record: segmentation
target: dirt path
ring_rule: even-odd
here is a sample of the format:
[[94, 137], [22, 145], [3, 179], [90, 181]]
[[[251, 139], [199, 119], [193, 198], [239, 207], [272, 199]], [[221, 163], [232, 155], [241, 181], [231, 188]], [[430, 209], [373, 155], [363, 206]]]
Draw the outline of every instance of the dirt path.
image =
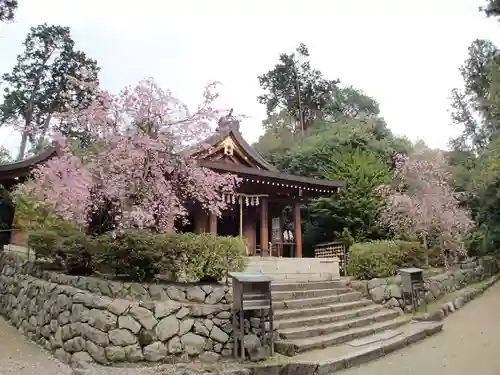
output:
[[414, 375], [418, 374], [461, 375], [500, 375], [500, 282], [486, 291], [484, 295], [471, 302], [463, 308], [446, 319], [443, 332], [437, 335], [368, 364], [341, 372], [342, 375]]
[[68, 375], [72, 373], [68, 366], [64, 365], [51, 356], [36, 345], [31, 342], [15, 329], [11, 326], [2, 318], [0, 318], [0, 375], [12, 374], [21, 375]]

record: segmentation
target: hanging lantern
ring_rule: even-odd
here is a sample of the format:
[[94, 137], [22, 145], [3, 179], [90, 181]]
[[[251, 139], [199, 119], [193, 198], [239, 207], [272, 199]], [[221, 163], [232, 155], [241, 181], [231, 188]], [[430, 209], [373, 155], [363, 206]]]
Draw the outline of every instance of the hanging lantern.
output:
[[255, 197], [252, 197], [250, 200], [250, 204], [251, 206], [255, 206]]
[[231, 196], [232, 202], [232, 204], [235, 204], [236, 203], [236, 199], [235, 195], [233, 195]]
[[259, 204], [259, 197], [256, 197], [255, 205], [258, 206]]
[[245, 204], [248, 208], [249, 204], [249, 199], [247, 196], [245, 199]]

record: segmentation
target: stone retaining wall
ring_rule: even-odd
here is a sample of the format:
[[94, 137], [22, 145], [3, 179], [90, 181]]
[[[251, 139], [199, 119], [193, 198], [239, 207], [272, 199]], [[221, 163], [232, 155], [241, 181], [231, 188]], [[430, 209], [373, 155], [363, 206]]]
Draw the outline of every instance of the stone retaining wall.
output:
[[[224, 286], [157, 286], [158, 293], [153, 292], [153, 284], [146, 289], [139, 284], [132, 284], [127, 287], [122, 284], [88, 278], [68, 276], [42, 270], [37, 266], [14, 255], [2, 253], [0, 257], [0, 313], [24, 334], [44, 347], [65, 362], [97, 362], [103, 364], [118, 362], [155, 362], [180, 359], [189, 360], [195, 357], [205, 361], [216, 361], [222, 356], [231, 356], [233, 348], [232, 329], [228, 288]], [[259, 318], [250, 318], [245, 321], [246, 340], [254, 351], [259, 349]], [[176, 294], [168, 293], [169, 288], [176, 288]], [[183, 299], [182, 303], [171, 298]], [[200, 301], [209, 303], [193, 303]]]
[[[25, 262], [22, 267], [22, 273], [56, 284], [69, 286], [98, 295], [114, 298], [118, 298], [147, 301], [162, 301], [171, 300], [181, 302], [185, 302], [202, 303], [212, 305], [223, 303], [232, 303], [232, 292], [228, 286], [219, 284], [201, 284], [197, 285], [183, 284], [161, 284], [129, 283], [106, 280], [94, 277], [74, 276], [63, 274], [57, 272], [44, 270], [30, 262]], [[12, 257], [5, 265], [8, 269], [14, 267], [19, 267]], [[1, 253], [0, 257], [5, 257], [5, 253]]]
[[[498, 263], [494, 257], [487, 256], [480, 258], [472, 258], [467, 261], [457, 265], [451, 269], [440, 274], [426, 277], [424, 285], [425, 290], [425, 302], [429, 303], [443, 295], [463, 288], [472, 283], [478, 282], [497, 273], [499, 269]], [[361, 292], [366, 296], [371, 298], [375, 302], [391, 308], [400, 308], [407, 312], [411, 311], [411, 306], [405, 304], [402, 291], [401, 282], [401, 275], [388, 278], [377, 278], [370, 280], [351, 280], [349, 286]], [[418, 305], [423, 305], [424, 301], [420, 300]]]

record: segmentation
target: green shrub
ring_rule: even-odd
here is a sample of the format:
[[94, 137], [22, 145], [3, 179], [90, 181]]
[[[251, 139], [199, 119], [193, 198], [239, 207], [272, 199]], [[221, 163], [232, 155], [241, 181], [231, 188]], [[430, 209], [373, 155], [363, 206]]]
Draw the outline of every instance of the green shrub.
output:
[[57, 244], [58, 237], [58, 233], [54, 231], [48, 230], [35, 230], [29, 232], [28, 239], [28, 247], [34, 251], [36, 258], [41, 258], [55, 260], [55, 255]]
[[110, 272], [116, 275], [125, 276], [132, 280], [141, 281], [151, 280], [158, 274], [166, 275], [171, 281], [184, 281], [189, 282], [222, 280], [227, 272], [244, 270], [247, 259], [245, 241], [238, 237], [222, 237], [211, 234], [178, 233], [160, 234], [147, 231], [128, 231], [119, 235], [108, 233], [100, 236], [92, 237], [68, 228], [54, 228], [38, 230], [30, 232], [28, 243], [38, 258], [46, 258], [63, 267], [70, 274], [88, 274], [97, 269], [106, 273]]
[[401, 255], [400, 262], [396, 265], [400, 268], [411, 267], [424, 267], [426, 262], [425, 249], [420, 242], [414, 242], [402, 241], [398, 240], [394, 241], [398, 247]]
[[245, 242], [239, 237], [229, 237], [218, 236], [208, 233], [199, 234], [189, 233], [177, 233], [160, 236], [163, 242], [162, 251], [164, 255], [163, 268], [164, 272], [170, 276], [172, 280], [193, 282], [200, 281], [215, 281], [222, 280], [226, 273], [232, 271], [241, 271], [245, 268], [247, 259]]
[[374, 241], [366, 243], [359, 243], [352, 245], [349, 251], [348, 273], [360, 279], [384, 278], [396, 275], [400, 268], [409, 267], [423, 267], [425, 263], [425, 251], [421, 244], [417, 242], [395, 241]]
[[115, 238], [109, 234], [96, 238], [96, 246], [95, 257], [102, 268], [106, 267], [117, 275], [122, 274], [139, 281], [150, 280], [160, 273], [166, 276], [172, 281], [185, 281], [192, 282], [221, 280], [228, 271], [242, 271], [246, 264], [246, 247], [244, 241], [237, 237], [221, 237], [206, 233], [202, 234], [186, 233], [157, 234], [145, 231], [129, 231]]
[[34, 250], [36, 258], [44, 258], [52, 261], [57, 265], [65, 269], [66, 273], [77, 275], [87, 275], [92, 273], [94, 269], [94, 263], [92, 257], [94, 249], [94, 245], [90, 238], [83, 233], [73, 229], [58, 230], [52, 229], [40, 229], [29, 232], [28, 241], [28, 245], [30, 249]]
[[111, 234], [102, 235], [94, 238], [93, 256], [100, 269], [106, 271], [110, 270], [116, 275], [125, 275], [134, 280], [141, 281], [152, 279], [156, 274], [162, 271], [162, 262], [163, 256], [158, 235], [154, 235], [145, 231], [130, 231], [119, 236], [115, 236]]
[[444, 267], [444, 263], [441, 251], [439, 247], [434, 246], [428, 250], [429, 264], [429, 266], [435, 268], [439, 268]]

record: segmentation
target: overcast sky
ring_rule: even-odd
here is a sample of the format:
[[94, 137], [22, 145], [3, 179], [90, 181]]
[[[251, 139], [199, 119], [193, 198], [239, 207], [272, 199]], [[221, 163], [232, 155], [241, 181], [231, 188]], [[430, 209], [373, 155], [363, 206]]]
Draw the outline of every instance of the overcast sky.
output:
[[[432, 147], [445, 147], [449, 138], [460, 130], [449, 124], [449, 95], [451, 88], [462, 85], [458, 69], [466, 57], [468, 45], [476, 38], [488, 38], [500, 45], [500, 26], [477, 11], [483, 0], [307, 0], [255, 0], [251, 1], [207, 0], [87, 0], [83, 1], [55, 0], [21, 0], [14, 24], [0, 25], [0, 73], [11, 71], [17, 54], [22, 51], [22, 42], [30, 27], [44, 22], [70, 26], [77, 46], [97, 61], [101, 67], [101, 82], [106, 89], [116, 91], [143, 78], [152, 76], [187, 104], [196, 105], [206, 81], [217, 80], [222, 82], [220, 106], [235, 108], [235, 112], [249, 116], [242, 124], [243, 135], [252, 143], [261, 133], [261, 122], [265, 115], [264, 106], [257, 103], [256, 98], [260, 93], [257, 76], [271, 68], [281, 52], [291, 52], [301, 41], [309, 47], [312, 64], [330, 78], [339, 78], [341, 82], [360, 88], [379, 102], [382, 114], [394, 132], [407, 135], [411, 139], [423, 138]], [[14, 150], [19, 138], [8, 129], [0, 129], [0, 143]]]

